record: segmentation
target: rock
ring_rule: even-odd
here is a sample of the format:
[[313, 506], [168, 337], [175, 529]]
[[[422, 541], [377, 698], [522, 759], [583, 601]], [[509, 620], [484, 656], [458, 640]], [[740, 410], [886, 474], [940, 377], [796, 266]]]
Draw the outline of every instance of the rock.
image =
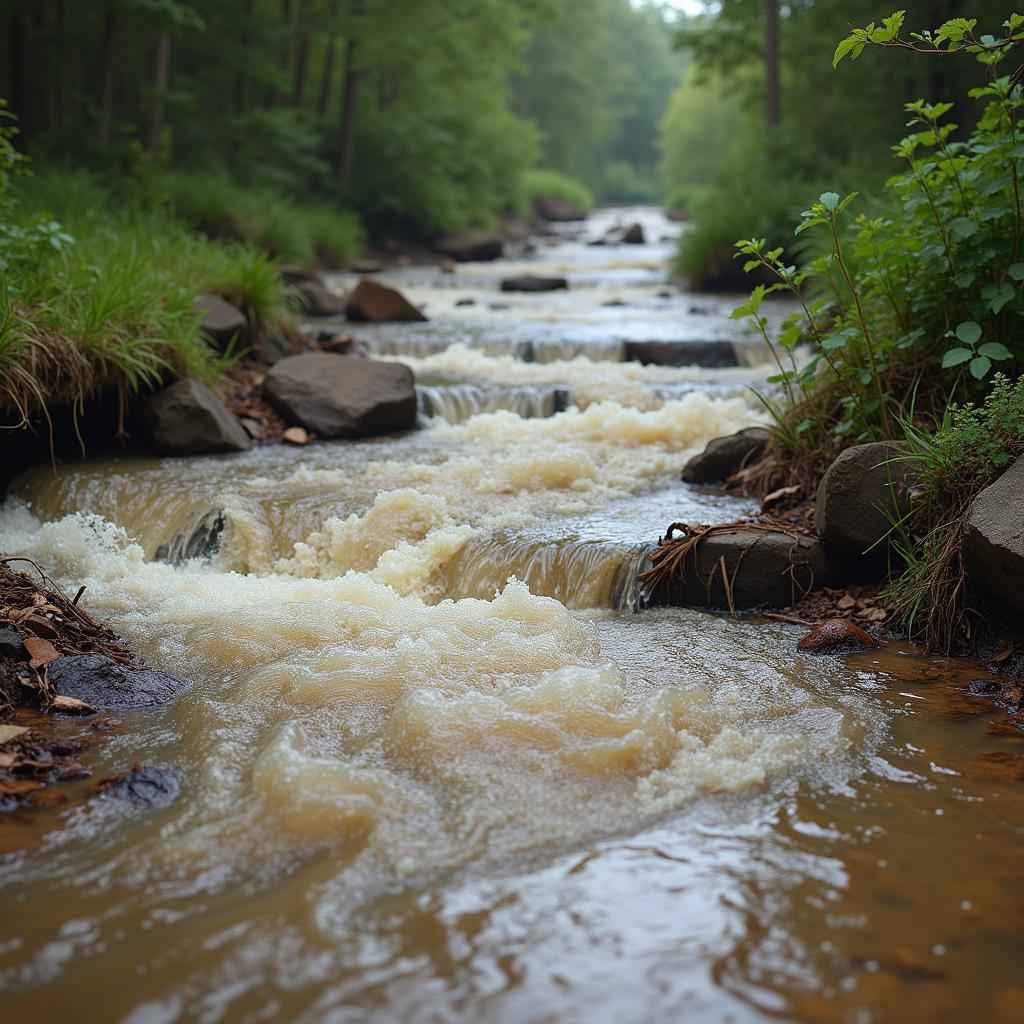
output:
[[626, 361], [635, 361], [650, 365], [679, 366], [693, 365], [708, 368], [716, 368], [738, 366], [739, 360], [732, 342], [723, 340], [703, 341], [624, 341], [623, 356]]
[[224, 348], [234, 339], [240, 336], [247, 329], [247, 321], [242, 311], [216, 294], [202, 293], [196, 299], [194, 305], [203, 317], [200, 327], [220, 348]]
[[874, 572], [886, 565], [889, 547], [883, 540], [890, 531], [892, 518], [904, 516], [909, 510], [909, 492], [917, 480], [907, 463], [892, 461], [907, 451], [903, 442], [876, 442], [848, 448], [837, 457], [822, 478], [816, 495], [815, 527], [831, 554], [867, 572]]
[[970, 507], [964, 536], [963, 555], [965, 568], [974, 585], [1024, 611], [1024, 458], [1021, 458], [989, 486], [980, 492]]
[[64, 655], [48, 668], [48, 678], [56, 695], [81, 701], [98, 710], [127, 709], [157, 706], [166, 703], [188, 687], [186, 682], [154, 669], [126, 666], [102, 654]]
[[302, 427], [296, 426], [285, 429], [282, 435], [282, 440], [286, 443], [297, 446], [304, 446], [309, 444], [311, 440], [309, 433]]
[[489, 261], [501, 258], [504, 253], [504, 242], [501, 233], [476, 229], [472, 229], [445, 236], [436, 241], [435, 247], [438, 252], [461, 262], [474, 261]]
[[455, 307], [468, 307], [476, 305], [476, 300], [472, 298], [464, 298], [456, 301], [454, 304]]
[[[822, 543], [810, 537], [794, 537], [781, 532], [739, 526], [710, 534], [696, 547], [696, 565], [692, 554], [686, 558], [684, 579], [674, 578], [669, 588], [667, 603], [676, 606], [728, 608], [729, 602], [722, 580], [721, 561], [723, 557], [732, 592], [733, 606], [737, 609], [787, 607], [803, 594], [828, 582], [829, 564]], [[709, 600], [708, 579], [712, 580]]]
[[836, 618], [820, 623], [800, 640], [797, 646], [800, 651], [817, 654], [839, 654], [862, 650], [873, 650], [879, 646], [877, 640], [849, 620]]
[[237, 451], [245, 451], [252, 445], [249, 436], [215, 393], [205, 385], [193, 379], [183, 379], [147, 397], [143, 404], [143, 414], [157, 450], [163, 454], [180, 455]]
[[530, 238], [531, 232], [529, 225], [515, 218], [505, 218], [502, 222], [501, 228], [503, 236], [511, 241], [518, 242], [523, 242]]
[[533, 210], [536, 216], [543, 220], [551, 222], [568, 222], [585, 220], [587, 215], [586, 211], [567, 200], [557, 196], [538, 196], [533, 201]]
[[457, 269], [457, 262], [451, 259], [444, 259], [439, 266], [442, 273], [450, 275], [455, 273]]
[[760, 427], [749, 427], [731, 435], [711, 439], [701, 453], [692, 457], [682, 469], [682, 481], [693, 483], [710, 483], [724, 480], [747, 463], [755, 461], [764, 451], [770, 440], [771, 434], [767, 429]]
[[623, 234], [620, 241], [625, 244], [645, 244], [646, 239], [642, 225], [638, 223], [633, 223]]
[[668, 220], [672, 222], [685, 222], [689, 219], [687, 214], [683, 211], [675, 207], [671, 207], [665, 210], [665, 215]]
[[358, 322], [410, 322], [423, 321], [427, 319], [421, 311], [417, 309], [398, 291], [370, 279], [363, 278], [348, 298], [344, 311], [350, 320]]
[[523, 275], [515, 277], [503, 279], [500, 286], [502, 292], [545, 292], [568, 289], [569, 285], [567, 280], [562, 277], [547, 277], [531, 275]]
[[17, 629], [12, 626], [4, 625], [0, 627], [0, 654], [9, 657], [21, 659], [24, 655], [24, 647], [22, 639]]
[[354, 261], [351, 266], [351, 271], [359, 275], [379, 273], [384, 270], [384, 265], [382, 261], [371, 258], [362, 258]]
[[264, 393], [275, 409], [291, 424], [301, 426], [322, 437], [331, 438], [378, 435], [413, 428], [416, 422], [417, 402], [412, 371], [402, 364], [355, 358], [331, 353], [310, 353], [283, 359], [268, 372], [264, 382]]
[[324, 284], [316, 280], [306, 279], [293, 282], [293, 286], [301, 297], [301, 303], [304, 313], [315, 316], [342, 316], [346, 311], [346, 298], [329, 290]]
[[100, 782], [100, 793], [103, 799], [123, 802], [133, 809], [168, 806], [180, 793], [180, 784], [174, 772], [168, 768], [161, 766], [135, 764], [131, 770], [121, 775], [105, 779]]

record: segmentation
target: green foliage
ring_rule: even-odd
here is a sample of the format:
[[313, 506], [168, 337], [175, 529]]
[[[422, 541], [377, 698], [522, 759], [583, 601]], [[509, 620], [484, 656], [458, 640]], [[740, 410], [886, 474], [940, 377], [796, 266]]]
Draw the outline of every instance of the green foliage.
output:
[[519, 185], [519, 199], [517, 206], [520, 216], [528, 216], [533, 200], [542, 197], [555, 197], [563, 199], [584, 210], [591, 210], [594, 204], [593, 196], [586, 186], [564, 174], [550, 169], [532, 168], [521, 175]]

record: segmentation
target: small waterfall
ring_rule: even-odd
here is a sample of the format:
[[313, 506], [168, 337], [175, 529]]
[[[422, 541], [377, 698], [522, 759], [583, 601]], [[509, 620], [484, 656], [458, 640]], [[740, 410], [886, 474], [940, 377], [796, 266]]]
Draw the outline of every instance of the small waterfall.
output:
[[459, 342], [493, 357], [510, 356], [522, 362], [534, 362], [533, 342], [504, 338], [477, 339], [473, 337], [449, 334], [407, 333], [396, 332], [378, 336], [376, 332], [362, 331], [356, 337], [370, 356], [381, 356], [425, 358], [444, 351], [452, 344]]
[[573, 402], [570, 387], [559, 385], [520, 386], [510, 387], [456, 384], [447, 386], [435, 385], [417, 385], [417, 391], [419, 412], [422, 417], [443, 419], [451, 423], [460, 423], [478, 414], [505, 410], [513, 412], [523, 418], [546, 418], [568, 409]]
[[532, 362], [543, 363], [571, 360], [580, 357], [596, 362], [622, 362], [625, 358], [625, 345], [621, 340], [615, 339], [604, 340], [600, 339], [544, 338], [534, 340], [532, 344]]
[[176, 565], [195, 558], [209, 559], [218, 551], [225, 527], [224, 513], [220, 510], [214, 510], [207, 513], [191, 531], [177, 534], [169, 541], [159, 545], [154, 553], [153, 560], [166, 562]]

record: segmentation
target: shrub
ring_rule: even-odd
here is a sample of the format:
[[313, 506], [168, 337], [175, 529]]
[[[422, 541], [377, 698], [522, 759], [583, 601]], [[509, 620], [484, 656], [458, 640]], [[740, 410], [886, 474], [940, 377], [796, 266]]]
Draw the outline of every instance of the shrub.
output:
[[592, 210], [594, 203], [593, 195], [586, 186], [566, 175], [552, 169], [534, 168], [525, 172], [520, 178], [519, 191], [518, 211], [521, 216], [528, 216], [534, 200], [540, 197], [555, 197], [563, 199], [586, 211]]

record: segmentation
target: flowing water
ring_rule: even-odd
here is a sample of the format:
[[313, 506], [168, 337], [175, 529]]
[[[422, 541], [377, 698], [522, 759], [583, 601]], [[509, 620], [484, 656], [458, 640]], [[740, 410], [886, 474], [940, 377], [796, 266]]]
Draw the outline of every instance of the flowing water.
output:
[[[141, 762], [173, 770], [182, 792], [164, 805], [143, 810], [106, 795], [41, 816], [0, 819], [0, 977], [5, 1021], [441, 1021], [1020, 1021], [1024, 1012], [1024, 741], [977, 690], [978, 667], [919, 657], [898, 645], [846, 660], [796, 656], [797, 628], [670, 609], [639, 611], [634, 575], [668, 521], [727, 519], [750, 506], [675, 482], [687, 451], [758, 417], [742, 386], [768, 372], [761, 366], [705, 370], [615, 362], [625, 338], [693, 341], [722, 300], [662, 292], [669, 244], [592, 246], [567, 237], [524, 262], [462, 268], [451, 277], [412, 267], [393, 276], [435, 319], [411, 329], [360, 328], [363, 343], [411, 362], [420, 382], [421, 429], [408, 436], [183, 460], [115, 460], [25, 474], [0, 512], [0, 549], [32, 555], [77, 588], [157, 665], [192, 679], [192, 689], [165, 710], [117, 715], [95, 764], [98, 776]], [[569, 275], [570, 292], [509, 298], [495, 290], [499, 276], [526, 268]], [[632, 214], [604, 213], [584, 226], [590, 238]], [[653, 211], [639, 212], [655, 240], [671, 227]]]

